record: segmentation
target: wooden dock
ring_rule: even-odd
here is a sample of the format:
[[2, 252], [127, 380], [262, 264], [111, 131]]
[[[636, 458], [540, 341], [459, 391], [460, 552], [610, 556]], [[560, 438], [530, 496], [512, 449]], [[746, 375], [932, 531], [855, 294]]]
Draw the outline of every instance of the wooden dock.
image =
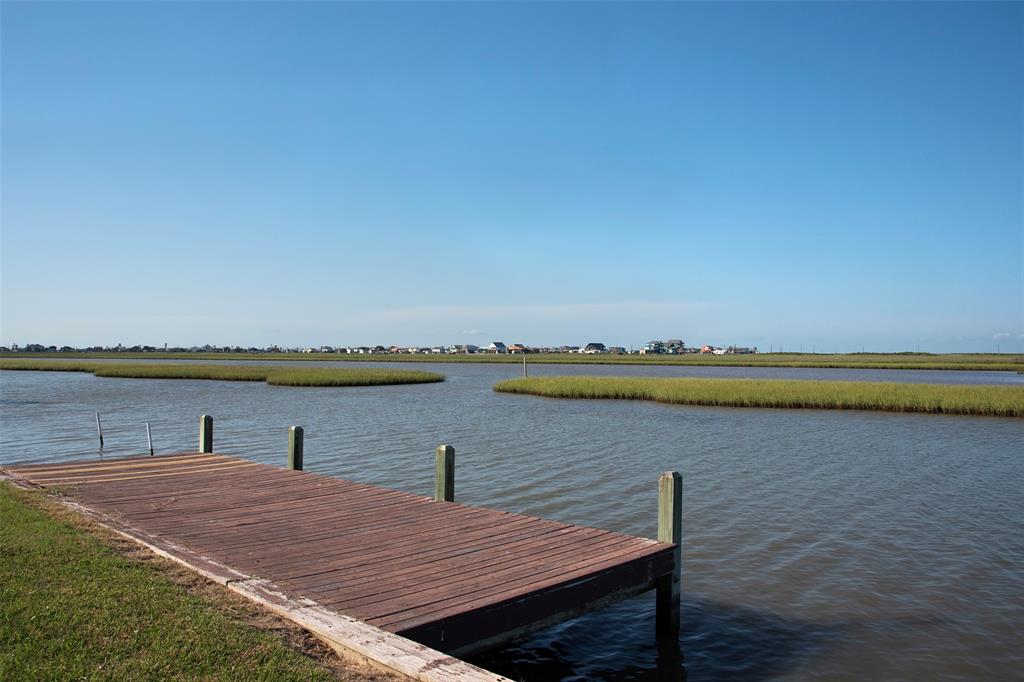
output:
[[[189, 452], [177, 454], [6, 467], [6, 477], [25, 485], [62, 489], [69, 503], [123, 533], [289, 615], [307, 607], [329, 620], [336, 614], [343, 623], [362, 623], [450, 655], [466, 655], [651, 588], [659, 588], [659, 628], [678, 632], [678, 545], [511, 513], [442, 501], [298, 470], [274, 467], [215, 453]], [[448, 477], [439, 448], [438, 495], [444, 495]]]

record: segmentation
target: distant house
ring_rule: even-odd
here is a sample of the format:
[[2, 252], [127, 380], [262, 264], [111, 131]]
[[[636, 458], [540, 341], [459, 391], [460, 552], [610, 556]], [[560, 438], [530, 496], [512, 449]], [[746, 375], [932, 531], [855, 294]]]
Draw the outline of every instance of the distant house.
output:
[[610, 354], [615, 354], [619, 355], [626, 354], [626, 349], [623, 347], [618, 347], [614, 346], [612, 347], [608, 347], [607, 352]]
[[599, 343], [591, 342], [586, 345], [582, 351], [583, 353], [588, 354], [599, 354], [606, 353], [607, 349], [603, 343]]
[[709, 345], [704, 345], [701, 349], [701, 354], [724, 354], [724, 349], [723, 349]]
[[515, 343], [508, 346], [507, 350], [511, 354], [521, 354], [530, 352], [528, 348], [522, 344]]
[[685, 352], [685, 343], [680, 339], [669, 339], [665, 341], [665, 347], [667, 353], [674, 354], [680, 354]]
[[507, 353], [507, 348], [503, 342], [499, 341], [493, 341], [486, 349], [488, 353]]
[[640, 350], [640, 354], [646, 355], [647, 354], [659, 354], [665, 352], [664, 344], [660, 341], [654, 340], [649, 342]]

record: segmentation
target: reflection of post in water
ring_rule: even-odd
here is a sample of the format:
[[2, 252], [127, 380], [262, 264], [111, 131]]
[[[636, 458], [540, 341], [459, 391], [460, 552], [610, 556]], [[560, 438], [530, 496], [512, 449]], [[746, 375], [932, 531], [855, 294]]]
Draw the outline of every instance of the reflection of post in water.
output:
[[685, 682], [687, 675], [684, 658], [678, 638], [661, 638], [657, 645], [657, 656], [656, 660], [657, 678], [658, 682]]

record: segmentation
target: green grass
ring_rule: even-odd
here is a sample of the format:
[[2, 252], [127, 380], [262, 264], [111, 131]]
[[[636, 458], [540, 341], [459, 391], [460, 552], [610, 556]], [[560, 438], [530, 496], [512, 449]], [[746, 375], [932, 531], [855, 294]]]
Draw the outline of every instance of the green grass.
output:
[[282, 367], [253, 365], [177, 364], [147, 363], [107, 363], [74, 361], [18, 360], [3, 359], [0, 363], [0, 370], [90, 372], [99, 377], [161, 379], [221, 380], [230, 381], [264, 381], [269, 384], [279, 386], [328, 387], [387, 385], [440, 382], [444, 380], [443, 375], [424, 371], [362, 368]]
[[1024, 387], [918, 384], [882, 382], [722, 379], [563, 376], [513, 379], [495, 384], [494, 391], [560, 398], [645, 400], [675, 404], [740, 407], [847, 409], [1013, 417], [1024, 417]]
[[331, 669], [289, 648], [281, 639], [234, 619], [223, 603], [192, 594], [170, 580], [152, 561], [145, 563], [122, 556], [97, 537], [43, 510], [55, 504], [46, 501], [41, 493], [29, 493], [0, 482], [0, 680], [156, 679], [269, 680], [337, 680]]
[[[940, 354], [915, 353], [861, 354], [763, 353], [755, 355], [590, 355], [568, 354], [531, 354], [527, 356], [529, 364], [628, 364], [653, 365], [839, 368], [1024, 371], [1024, 356], [1005, 354]], [[6, 359], [42, 358], [111, 359], [244, 360], [251, 361], [284, 360], [302, 362], [331, 361], [360, 362], [461, 363], [522, 363], [522, 355], [440, 355], [426, 354], [354, 355], [339, 353], [259, 353], [116, 353], [3, 353], [0, 357]]]

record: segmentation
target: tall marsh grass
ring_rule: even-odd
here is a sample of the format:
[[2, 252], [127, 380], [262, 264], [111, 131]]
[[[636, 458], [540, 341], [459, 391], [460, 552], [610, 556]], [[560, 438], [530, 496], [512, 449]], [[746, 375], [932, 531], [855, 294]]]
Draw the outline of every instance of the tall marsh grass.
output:
[[386, 385], [440, 382], [444, 380], [443, 375], [423, 371], [361, 368], [285, 367], [246, 365], [115, 363], [16, 360], [2, 359], [0, 363], [0, 370], [88, 372], [100, 377], [121, 378], [250, 381], [262, 381], [275, 386], [332, 387]]
[[[559, 354], [531, 354], [527, 356], [529, 364], [617, 364], [640, 365], [823, 368], [966, 370], [1024, 371], [1024, 355], [996, 354], [924, 354], [902, 353], [877, 354], [769, 353], [742, 355], [607, 355]], [[57, 358], [138, 360], [140, 356], [148, 360], [241, 360], [253, 362], [286, 360], [298, 362], [337, 361], [352, 362], [473, 363], [522, 363], [523, 356], [504, 354], [497, 355], [411, 354], [365, 355], [338, 353], [270, 353], [260, 354], [238, 353], [184, 353], [162, 352], [133, 353], [107, 352], [27, 353], [4, 353], [1, 358], [15, 360], [30, 358]]]
[[920, 384], [881, 382], [672, 378], [601, 377], [586, 376], [559, 376], [507, 380], [494, 385], [494, 391], [559, 398], [645, 400], [675, 404], [739, 407], [845, 409], [1014, 417], [1024, 417], [1024, 387]]

